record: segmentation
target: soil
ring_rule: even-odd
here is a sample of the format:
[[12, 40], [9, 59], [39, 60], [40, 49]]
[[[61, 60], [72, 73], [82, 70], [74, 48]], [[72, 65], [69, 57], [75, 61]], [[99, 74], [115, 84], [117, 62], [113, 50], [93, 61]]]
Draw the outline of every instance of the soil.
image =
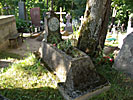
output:
[[18, 48], [12, 48], [8, 49], [8, 52], [17, 54], [23, 57], [27, 55], [26, 54], [31, 52], [38, 51], [41, 46], [41, 41], [38, 41], [37, 38], [38, 37], [34, 38], [25, 38], [23, 43], [21, 43], [21, 46], [20, 44]]
[[[41, 46], [41, 41], [36, 40], [38, 39], [38, 37], [35, 37], [31, 38], [24, 38], [24, 42], [18, 44], [20, 45], [16, 48], [10, 48], [6, 49], [6, 52], [16, 54], [21, 56], [22, 57], [26, 57], [28, 53], [29, 53], [33, 52], [38, 51]], [[5, 59], [0, 59], [0, 68], [8, 67], [9, 65], [16, 61], [17, 60], [7, 59], [9, 60]]]

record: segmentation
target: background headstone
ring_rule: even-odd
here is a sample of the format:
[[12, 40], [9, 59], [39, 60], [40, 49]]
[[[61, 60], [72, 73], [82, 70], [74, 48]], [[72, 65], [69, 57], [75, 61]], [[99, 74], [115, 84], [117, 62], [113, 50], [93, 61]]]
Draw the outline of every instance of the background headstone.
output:
[[21, 1], [18, 3], [19, 9], [19, 17], [20, 19], [24, 19], [25, 21], [26, 17], [26, 13], [25, 2]]
[[71, 15], [69, 14], [67, 14], [66, 17], [67, 20], [65, 30], [67, 32], [70, 34], [74, 33], [73, 32], [72, 25], [70, 21], [71, 17]]
[[40, 21], [41, 21], [40, 18], [40, 8], [38, 7], [34, 7], [36, 8], [31, 8], [30, 13], [32, 24], [38, 27], [40, 27], [41, 26]]
[[128, 35], [127, 36], [124, 40], [124, 42], [120, 51], [114, 62], [114, 63], [113, 67], [116, 68], [116, 69], [124, 72], [131, 76], [133, 79], [133, 32]]

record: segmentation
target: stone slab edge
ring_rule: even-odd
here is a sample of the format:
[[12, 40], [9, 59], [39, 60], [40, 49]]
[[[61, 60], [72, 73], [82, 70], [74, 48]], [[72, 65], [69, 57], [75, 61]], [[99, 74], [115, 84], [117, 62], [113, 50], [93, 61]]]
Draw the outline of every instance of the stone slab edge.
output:
[[104, 92], [108, 91], [110, 87], [110, 82], [109, 85], [105, 86], [102, 88], [95, 90], [97, 91], [89, 92], [87, 93], [78, 97], [74, 98], [74, 99], [70, 97], [70, 96], [66, 94], [63, 88], [58, 85], [58, 89], [63, 96], [66, 100], [88, 100], [92, 97], [97, 95], [103, 92]]

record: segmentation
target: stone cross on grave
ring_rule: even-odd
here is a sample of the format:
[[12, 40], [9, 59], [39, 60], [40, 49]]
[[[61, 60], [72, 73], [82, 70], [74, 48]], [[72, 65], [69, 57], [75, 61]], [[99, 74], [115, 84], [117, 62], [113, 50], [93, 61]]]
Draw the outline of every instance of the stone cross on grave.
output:
[[[60, 22], [64, 22], [63, 21], [62, 15], [65, 14], [66, 14], [66, 12], [62, 12], [62, 7], [60, 7], [60, 12], [55, 12], [55, 14], [60, 14]], [[47, 16], [49, 13], [50, 12], [46, 12]], [[52, 8], [52, 7], [51, 6], [51, 8]]]
[[81, 21], [81, 27], [84, 20], [84, 17], [82, 15], [80, 19]]
[[79, 32], [80, 31], [84, 20], [84, 17], [82, 15], [80, 19], [81, 20], [81, 24], [79, 28]]

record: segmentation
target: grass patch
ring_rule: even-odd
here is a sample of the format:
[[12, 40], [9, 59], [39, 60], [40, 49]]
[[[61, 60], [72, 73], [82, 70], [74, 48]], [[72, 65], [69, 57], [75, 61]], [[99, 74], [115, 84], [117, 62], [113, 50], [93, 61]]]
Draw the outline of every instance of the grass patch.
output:
[[23, 60], [19, 60], [19, 61], [11, 65], [7, 68], [4, 68], [0, 69], [0, 94], [1, 94], [6, 97], [12, 100], [63, 100], [62, 96], [60, 94], [57, 89], [56, 83], [53, 79], [57, 80], [56, 79], [56, 77], [49, 72], [44, 66], [42, 66], [39, 60], [37, 60], [33, 54], [30, 54], [28, 57]]
[[128, 76], [121, 72], [117, 71], [116, 70], [112, 68], [112, 64], [114, 63], [111, 64], [110, 62], [110, 64], [106, 62], [106, 63], [99, 65], [96, 66], [97, 71], [107, 79], [111, 84], [111, 89], [110, 87], [109, 91], [103, 93], [95, 97], [94, 97], [91, 99], [89, 100], [133, 100], [133, 80], [131, 80]]
[[1, 51], [0, 54], [0, 59], [8, 59], [8, 58], [21, 59], [22, 57], [20, 55], [16, 54], [3, 51]]
[[[10, 67], [0, 69], [0, 94], [10, 99], [11, 100], [64, 100], [63, 98], [57, 89], [57, 84], [55, 83], [58, 82], [58, 81], [55, 76], [48, 71], [44, 66], [42, 66], [39, 60], [37, 60], [33, 54], [30, 54], [28, 57], [18, 61], [9, 66]], [[104, 63], [95, 65], [97, 69], [98, 72], [103, 75], [106, 79], [110, 81], [111, 85], [111, 86], [110, 90], [99, 95], [90, 99], [91, 100], [133, 100], [133, 81], [124, 74], [115, 70], [111, 67], [113, 63], [109, 63], [108, 62]]]

